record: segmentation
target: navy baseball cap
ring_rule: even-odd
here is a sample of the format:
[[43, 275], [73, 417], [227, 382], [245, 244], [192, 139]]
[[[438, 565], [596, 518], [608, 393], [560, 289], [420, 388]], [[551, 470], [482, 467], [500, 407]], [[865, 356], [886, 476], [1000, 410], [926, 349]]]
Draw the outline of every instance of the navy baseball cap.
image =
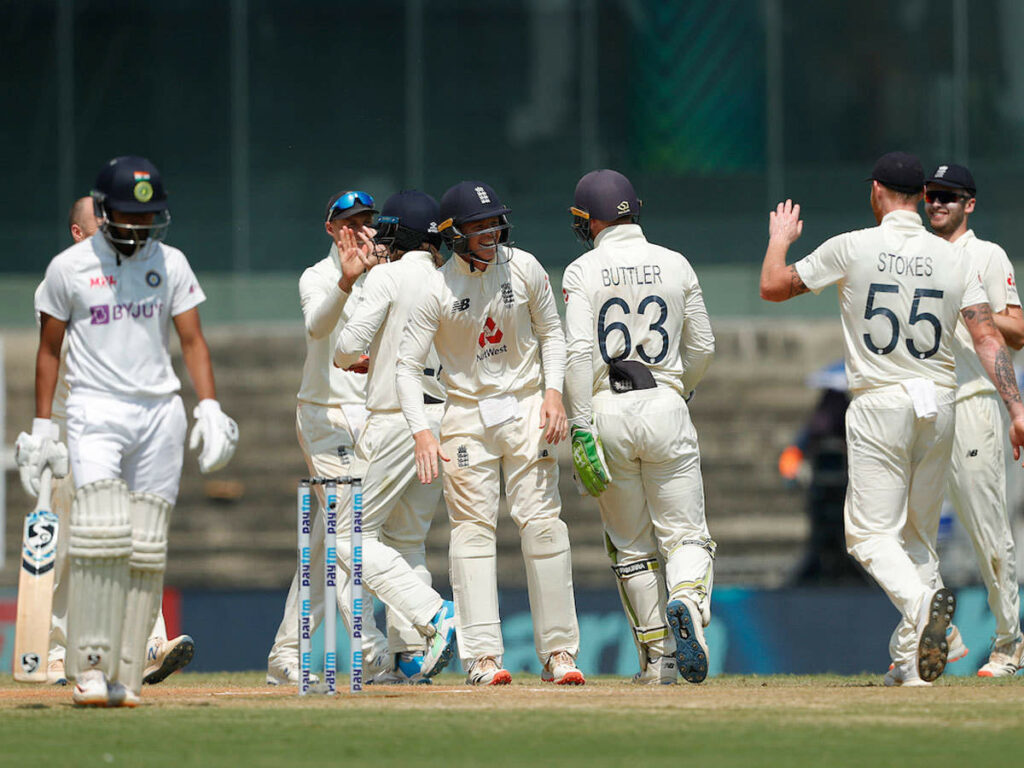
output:
[[898, 151], [885, 154], [875, 163], [871, 176], [866, 179], [877, 181], [887, 187], [899, 192], [910, 194], [920, 193], [924, 185], [924, 178], [923, 169], [920, 161], [914, 154]]
[[431, 195], [415, 190], [403, 190], [389, 197], [382, 206], [378, 220], [380, 224], [394, 222], [401, 226], [420, 234], [429, 242], [439, 245], [441, 240], [437, 227], [440, 220], [440, 205]]
[[932, 175], [927, 179], [925, 183], [935, 183], [956, 189], [963, 189], [973, 197], [976, 193], [976, 185], [973, 176], [968, 168], [962, 165], [954, 164], [944, 164], [938, 166]]
[[137, 156], [122, 156], [110, 160], [100, 171], [95, 181], [94, 190], [107, 208], [111, 210], [132, 213], [161, 212], [167, 210], [167, 198], [160, 173], [154, 165], [146, 158]]
[[617, 171], [606, 169], [589, 172], [581, 178], [576, 187], [574, 197], [574, 206], [588, 214], [591, 219], [606, 221], [613, 221], [624, 216], [639, 216], [641, 203], [633, 186], [629, 179]]

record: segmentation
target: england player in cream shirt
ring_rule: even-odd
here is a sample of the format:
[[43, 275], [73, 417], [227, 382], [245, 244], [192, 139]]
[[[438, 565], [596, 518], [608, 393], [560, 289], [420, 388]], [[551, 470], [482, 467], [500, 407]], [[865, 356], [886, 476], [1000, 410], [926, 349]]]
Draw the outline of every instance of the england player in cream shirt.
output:
[[[975, 548], [980, 572], [988, 593], [988, 604], [997, 621], [991, 656], [978, 672], [981, 677], [1013, 676], [1024, 663], [1024, 638], [1021, 634], [1019, 588], [1016, 577], [1015, 545], [1008, 515], [1006, 492], [1004, 419], [997, 392], [975, 353], [967, 328], [959, 322], [954, 339], [957, 375], [956, 416], [951, 468], [947, 488], [959, 516]], [[976, 208], [974, 176], [962, 165], [946, 164], [938, 166], [927, 182], [924, 208], [934, 232], [954, 245], [969, 270], [980, 276], [993, 312], [993, 320], [1009, 346], [1019, 350], [1024, 344], [1024, 321], [1012, 266], [1003, 249], [994, 243], [980, 240], [968, 226], [968, 217]]]
[[[375, 242], [386, 249], [388, 263], [379, 264], [366, 278], [358, 310], [341, 330], [335, 349], [334, 364], [344, 369], [357, 363], [368, 345], [367, 405], [370, 415], [354, 451], [363, 475], [363, 560], [365, 581], [391, 610], [400, 613], [405, 620], [389, 622], [389, 651], [393, 657], [392, 668], [379, 676], [379, 682], [414, 682], [434, 676], [450, 659], [455, 607], [430, 588], [431, 576], [426, 566], [425, 541], [441, 492], [440, 483], [420, 484], [417, 478], [413, 437], [400, 408], [395, 382], [395, 366], [400, 338], [422, 285], [431, 279], [439, 264], [438, 203], [425, 193], [409, 190], [392, 195], [382, 206]], [[421, 378], [424, 407], [434, 435], [439, 433], [445, 392], [439, 381], [437, 356], [432, 349]]]
[[[587, 488], [598, 500], [613, 571], [639, 653], [641, 670], [636, 682], [674, 684], [680, 673], [688, 682], [703, 682], [708, 670], [708, 650], [702, 630], [710, 621], [715, 547], [706, 522], [697, 436], [686, 403], [714, 355], [714, 340], [696, 274], [683, 255], [648, 242], [639, 225], [640, 202], [631, 182], [619, 172], [606, 169], [590, 172], [579, 181], [574, 195], [574, 232], [593, 249], [569, 264], [563, 276], [568, 351], [566, 385], [575, 461], [579, 451], [603, 442], [606, 482]], [[658, 554], [666, 563], [663, 577]], [[584, 479], [588, 466], [578, 469]]]
[[952, 343], [958, 316], [963, 318], [980, 358], [1012, 415], [1011, 438], [1017, 457], [1024, 438], [1024, 412], [1008, 352], [991, 319], [991, 310], [976, 273], [969, 273], [951, 245], [925, 231], [916, 208], [923, 194], [924, 175], [917, 157], [900, 152], [884, 155], [872, 172], [871, 205], [879, 226], [835, 236], [793, 266], [784, 264], [788, 248], [800, 236], [799, 206], [782, 202], [770, 216], [770, 237], [761, 274], [761, 296], [778, 302], [837, 282], [845, 344], [846, 368], [853, 400], [846, 415], [850, 474], [845, 513], [848, 549], [886, 592], [903, 617], [889, 644], [894, 666], [886, 676], [886, 685], [927, 685], [944, 671], [948, 652], [946, 634], [956, 604], [952, 593], [940, 586], [935, 548], [942, 492], [952, 449], [956, 379]]
[[[365, 420], [365, 376], [335, 368], [330, 361], [339, 332], [358, 303], [364, 272], [377, 263], [368, 240], [372, 233], [368, 226], [374, 213], [372, 197], [361, 191], [338, 193], [327, 202], [324, 228], [333, 241], [327, 256], [303, 272], [299, 282], [300, 302], [305, 324], [306, 355], [296, 410], [296, 433], [310, 474], [318, 477], [337, 477], [349, 474], [352, 450]], [[298, 569], [289, 588], [284, 614], [268, 657], [267, 684], [298, 684]], [[364, 621], [364, 673], [369, 680], [387, 660], [386, 641], [372, 620]], [[324, 560], [324, 493], [322, 484], [315, 486], [321, 512], [313, 516], [311, 535], [311, 572], [322, 573]], [[337, 581], [338, 601], [345, 626], [351, 625], [348, 572], [341, 568]], [[323, 580], [314, 578], [311, 585], [313, 630], [323, 619]], [[338, 485], [338, 503], [342, 509], [351, 503], [347, 485]]]
[[[532, 255], [508, 246], [507, 209], [486, 183], [465, 181], [449, 189], [442, 198], [440, 231], [454, 249], [453, 257], [423, 284], [422, 298], [410, 314], [407, 331], [400, 342], [397, 381], [400, 404], [415, 438], [418, 475], [425, 484], [438, 476], [438, 459], [446, 461], [443, 483], [451, 524], [450, 560], [461, 655], [469, 684], [508, 684], [512, 675], [501, 667], [503, 647], [498, 609], [495, 536], [502, 469], [512, 518], [519, 528], [528, 584], [536, 650], [543, 667], [542, 680], [579, 685], [585, 680], [574, 664], [579, 645], [567, 528], [561, 519], [555, 444], [566, 436], [567, 428], [561, 397], [565, 356], [564, 338], [546, 273]], [[448, 400], [441, 426], [440, 446], [432, 431], [423, 405], [422, 373], [432, 341], [436, 347]]]

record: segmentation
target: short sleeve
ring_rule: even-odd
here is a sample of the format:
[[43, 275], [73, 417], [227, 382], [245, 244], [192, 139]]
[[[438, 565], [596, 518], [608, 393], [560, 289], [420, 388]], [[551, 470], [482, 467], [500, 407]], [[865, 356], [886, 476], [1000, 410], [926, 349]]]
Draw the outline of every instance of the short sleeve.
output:
[[960, 305], [960, 309], [985, 303], [989, 304], [989, 299], [980, 276], [974, 269], [966, 269], [964, 277], [965, 277], [964, 290]]
[[818, 293], [826, 287], [842, 280], [846, 275], [847, 262], [846, 255], [847, 251], [846, 242], [850, 233], [846, 233], [829, 239], [808, 255], [793, 265], [804, 284], [813, 292]]
[[72, 293], [70, 287], [70, 281], [64, 268], [66, 261], [56, 258], [50, 262], [47, 268], [44, 280], [37, 290], [35, 298], [35, 310], [37, 314], [44, 313], [64, 322], [68, 322], [72, 314]]
[[1008, 306], [1022, 306], [1016, 286], [1014, 269], [1005, 252], [1001, 247], [995, 245], [992, 261], [992, 271], [997, 273], [993, 276], [1000, 286], [998, 295], [1003, 305], [997, 308], [993, 306], [994, 310], [1001, 311]]
[[178, 253], [176, 257], [172, 262], [169, 258], [169, 277], [172, 289], [171, 300], [171, 316], [175, 317], [197, 306], [203, 302], [206, 298], [184, 254]]

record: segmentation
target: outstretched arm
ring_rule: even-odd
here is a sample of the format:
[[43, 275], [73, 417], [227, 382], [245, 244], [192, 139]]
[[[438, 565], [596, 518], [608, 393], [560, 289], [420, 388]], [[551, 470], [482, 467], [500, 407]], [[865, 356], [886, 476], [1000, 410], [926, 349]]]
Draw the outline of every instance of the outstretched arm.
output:
[[801, 236], [803, 223], [800, 219], [800, 206], [788, 200], [784, 203], [779, 203], [775, 211], [770, 212], [769, 225], [769, 240], [762, 267], [760, 286], [760, 294], [763, 299], [776, 302], [784, 301], [809, 291], [792, 265], [786, 265], [786, 258], [789, 247]]

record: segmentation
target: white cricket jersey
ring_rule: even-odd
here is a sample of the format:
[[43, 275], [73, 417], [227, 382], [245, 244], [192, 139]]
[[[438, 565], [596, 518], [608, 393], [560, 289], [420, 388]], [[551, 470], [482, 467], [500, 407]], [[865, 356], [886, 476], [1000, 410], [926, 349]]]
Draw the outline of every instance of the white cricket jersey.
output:
[[305, 323], [307, 351], [300, 388], [297, 396], [299, 401], [317, 405], [363, 405], [366, 398], [366, 376], [336, 368], [332, 364], [333, 353], [340, 331], [358, 305], [365, 274], [356, 280], [349, 294], [337, 287], [342, 273], [337, 248], [333, 243], [328, 256], [304, 271], [299, 282], [300, 301]]
[[687, 259], [682, 254], [648, 242], [638, 224], [620, 224], [603, 230], [595, 240], [594, 248], [571, 263], [564, 272], [562, 285], [566, 308], [567, 361], [566, 384], [573, 423], [590, 424], [592, 394], [610, 390], [609, 365], [612, 361], [625, 360], [641, 362], [650, 371], [658, 387], [670, 387], [685, 397], [696, 387], [714, 354], [714, 338], [697, 277]]
[[441, 365], [441, 378], [449, 400], [478, 401], [506, 394], [527, 393], [545, 388], [562, 391], [565, 363], [565, 342], [547, 274], [533, 255], [512, 247], [512, 258], [504, 264], [492, 264], [483, 271], [470, 267], [465, 259], [455, 254], [420, 288], [421, 298], [410, 314], [406, 332], [400, 342], [396, 376], [402, 409], [414, 433], [429, 428], [422, 402], [420, 382], [424, 361], [433, 340]]
[[[358, 309], [340, 331], [335, 349], [335, 361], [343, 367], [354, 365], [361, 353], [369, 347], [366, 408], [371, 411], [398, 411], [400, 407], [395, 379], [399, 343], [406, 326], [410, 310], [422, 288], [436, 271], [432, 255], [425, 251], [406, 252], [398, 261], [378, 265], [366, 276]], [[435, 351], [431, 345], [422, 374], [422, 393], [438, 401], [446, 399], [444, 389], [439, 380], [439, 365]]]
[[988, 302], [976, 273], [968, 271], [952, 245], [925, 230], [918, 213], [899, 209], [886, 215], [877, 227], [845, 233], [828, 240], [793, 266], [806, 286], [816, 293], [837, 282], [845, 347], [846, 369], [851, 391], [897, 384], [913, 378], [929, 379], [941, 386], [952, 388], [957, 386], [952, 341], [961, 308]]
[[[57, 421], [64, 421], [66, 417], [66, 403], [70, 391], [67, 381], [67, 356], [68, 342], [65, 336], [61, 349], [57, 380], [51, 408], [51, 419]], [[34, 306], [38, 306], [39, 298], [45, 282], [41, 282], [37, 287], [34, 296]], [[36, 310], [35, 315], [37, 327], [41, 325], [40, 314]]]
[[150, 242], [134, 257], [118, 256], [100, 232], [58, 254], [49, 264], [35, 309], [68, 323], [67, 383], [72, 392], [131, 397], [167, 396], [180, 390], [180, 382], [173, 370], [168, 349], [170, 319], [193, 308], [206, 299], [183, 252], [162, 243]]
[[[953, 243], [969, 270], [978, 274], [984, 287], [993, 313], [1001, 312], [1009, 306], [1021, 306], [1015, 283], [1014, 270], [1004, 250], [995, 243], [978, 239], [972, 230], [968, 230]], [[971, 336], [961, 317], [957, 324], [953, 346], [955, 356], [958, 388], [957, 395], [958, 400], [980, 393], [996, 393], [996, 389], [975, 352]]]

